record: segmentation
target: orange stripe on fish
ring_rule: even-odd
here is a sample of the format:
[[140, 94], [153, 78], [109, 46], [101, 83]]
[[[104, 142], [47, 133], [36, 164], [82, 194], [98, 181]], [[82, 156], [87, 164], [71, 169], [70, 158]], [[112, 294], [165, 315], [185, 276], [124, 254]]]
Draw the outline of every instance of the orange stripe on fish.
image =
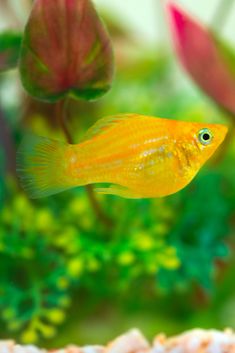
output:
[[99, 193], [112, 194], [130, 198], [160, 197], [175, 193], [187, 185], [197, 173], [202, 166], [210, 157], [225, 138], [227, 131], [227, 127], [221, 124], [210, 124], [187, 122], [134, 114], [124, 114], [101, 119], [89, 129], [80, 143], [76, 145], [71, 145], [46, 138], [33, 136], [25, 138], [17, 154], [17, 170], [23, 187], [29, 194], [33, 198], [48, 196], [73, 187], [96, 183], [110, 183], [111, 187], [98, 189]]

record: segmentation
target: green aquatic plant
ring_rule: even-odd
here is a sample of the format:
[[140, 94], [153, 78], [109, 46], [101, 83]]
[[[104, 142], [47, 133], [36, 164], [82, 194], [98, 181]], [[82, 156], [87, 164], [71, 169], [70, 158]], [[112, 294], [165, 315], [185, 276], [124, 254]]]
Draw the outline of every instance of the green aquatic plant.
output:
[[[11, 203], [4, 207], [1, 214], [1, 230], [0, 234], [1, 262], [1, 298], [0, 303], [2, 315], [2, 319], [6, 322], [9, 331], [22, 331], [22, 340], [30, 342], [35, 340], [40, 333], [46, 337], [51, 337], [54, 333], [54, 324], [62, 322], [65, 315], [64, 312], [69, 303], [68, 288], [70, 284], [69, 275], [65, 269], [63, 257], [55, 247], [53, 247], [48, 236], [57, 230], [52, 226], [53, 222], [51, 212], [47, 209], [42, 208], [38, 209], [34, 209], [33, 205], [22, 194], [18, 194]], [[46, 228], [49, 232], [44, 232]]]
[[[161, 268], [171, 270], [180, 266], [175, 249], [162, 238], [157, 240], [157, 232], [144, 232], [137, 229], [124, 237], [119, 234], [116, 240], [110, 238], [106, 248], [104, 248], [104, 232], [98, 232], [94, 234], [95, 220], [89, 209], [89, 204], [83, 192], [71, 194], [67, 201], [66, 210], [60, 210], [54, 202], [35, 205], [28, 200], [24, 194], [18, 193], [14, 196], [3, 207], [0, 218], [1, 288], [0, 303], [1, 317], [4, 321], [8, 330], [16, 333], [21, 332], [21, 340], [25, 342], [34, 342], [41, 335], [48, 339], [55, 334], [55, 326], [61, 323], [66, 316], [66, 310], [72, 302], [73, 292], [76, 288], [86, 286], [86, 277], [93, 273], [105, 271], [108, 279], [112, 277], [112, 268], [117, 267], [116, 282], [109, 282], [114, 291], [118, 289], [124, 279], [129, 286], [135, 277], [147, 273], [153, 275]], [[92, 283], [93, 291], [96, 285]]]
[[0, 205], [3, 205], [3, 200], [5, 188], [5, 167], [4, 169], [5, 163], [5, 158], [4, 151], [2, 147], [0, 147], [0, 179]]
[[20, 33], [12, 31], [5, 31], [1, 33], [0, 34], [0, 73], [11, 69], [17, 67], [19, 57], [19, 53], [21, 44], [22, 36]]
[[[103, 208], [116, 222], [116, 226], [111, 233], [97, 224], [85, 193], [80, 189], [35, 203], [28, 200], [24, 194], [18, 192], [15, 187], [11, 189], [12, 196], [4, 206], [0, 215], [1, 290], [0, 309], [7, 330], [16, 334], [23, 342], [35, 342], [39, 337], [50, 338], [56, 334], [56, 326], [61, 324], [67, 316], [68, 308], [81, 300], [83, 291], [93, 294], [87, 297], [87, 303], [96, 295], [109, 298], [122, 295], [124, 299], [135, 283], [144, 284], [147, 278], [156, 285], [156, 290], [170, 294], [174, 291], [188, 291], [195, 282], [212, 293], [216, 266], [215, 260], [228, 257], [228, 248], [225, 242], [229, 230], [228, 226], [232, 211], [231, 203], [226, 199], [228, 182], [220, 174], [211, 171], [199, 177], [192, 187], [176, 195], [166, 199], [132, 201], [130, 208], [129, 201], [114, 197], [100, 199]], [[208, 203], [203, 205], [203, 199], [208, 199]], [[66, 204], [66, 209], [62, 208], [61, 204]], [[213, 189], [213, 197], [210, 196]]]
[[[115, 303], [121, 311], [125, 304], [133, 301], [133, 287], [139, 300], [145, 304], [144, 312], [158, 319], [158, 309], [154, 306], [161, 294], [176, 299], [168, 303], [169, 311], [178, 304], [176, 293], [191, 301], [191, 289], [197, 286], [210, 295], [214, 295], [219, 261], [226, 262], [232, 249], [229, 236], [235, 228], [233, 224], [235, 195], [234, 173], [230, 172], [234, 159], [234, 147], [228, 146], [228, 155], [219, 168], [216, 160], [186, 189], [168, 198], [152, 200], [126, 200], [111, 196], [107, 197], [94, 195], [92, 189], [79, 188], [44, 200], [30, 201], [17, 184], [14, 171], [5, 167], [9, 161], [14, 164], [12, 155], [6, 147], [0, 145], [0, 327], [5, 337], [13, 335], [22, 341], [29, 343], [55, 336], [61, 324], [70, 324], [70, 315], [74, 308], [80, 308], [76, 314], [76, 324], [79, 320], [85, 294], [85, 307], [95, 312], [101, 302]], [[112, 82], [113, 64], [111, 43], [90, 1], [82, 2], [89, 9], [88, 24], [79, 34], [82, 39], [82, 66], [87, 67], [88, 77], [80, 76], [80, 65], [76, 66], [75, 83], [66, 64], [70, 51], [60, 57], [59, 70], [55, 70], [54, 60], [67, 46], [58, 49], [54, 40], [61, 36], [64, 45], [67, 40], [67, 29], [64, 14], [58, 15], [58, 8], [53, 11], [52, 7], [46, 8], [47, 26], [42, 22], [38, 6], [47, 4], [47, 0], [36, 0], [24, 33], [23, 48], [19, 50], [20, 33], [16, 42], [7, 42], [15, 58], [10, 63], [13, 68], [19, 55], [22, 82], [29, 94], [41, 99], [53, 101], [51, 105], [35, 100], [31, 97], [20, 96], [22, 106], [9, 109], [3, 103], [4, 121], [10, 121], [12, 138], [16, 147], [24, 134], [24, 127], [30, 128], [37, 134], [54, 138], [78, 141], [83, 132], [99, 118], [114, 112], [136, 112], [146, 114], [200, 121], [216, 119], [223, 122], [224, 118], [207, 102], [202, 101], [202, 97], [199, 93], [175, 80], [172, 60], [167, 53], [145, 52], [130, 58], [121, 55], [118, 63], [116, 80]], [[40, 34], [34, 32], [34, 23], [38, 23], [48, 49], [53, 41], [53, 53], [43, 50]], [[108, 90], [113, 83], [112, 90], [101, 100], [94, 102], [74, 101], [71, 97], [90, 99], [100, 96]], [[73, 33], [69, 32], [70, 47], [74, 56], [75, 43]], [[78, 8], [69, 13], [70, 18], [79, 17]], [[62, 69], [64, 81], [57, 85], [58, 74]], [[88, 31], [95, 28], [96, 38]], [[113, 38], [117, 52], [122, 52]], [[62, 21], [50, 23], [52, 17]], [[63, 97], [67, 101], [54, 102]], [[63, 0], [62, 4], [76, 3]], [[3, 85], [0, 81], [0, 93]], [[54, 24], [59, 26], [55, 31]], [[19, 110], [24, 112], [20, 117]]]
[[165, 269], [159, 273], [159, 285], [167, 291], [177, 290], [184, 291], [194, 282], [200, 284], [207, 292], [213, 292], [213, 283], [212, 279], [216, 277], [216, 270], [215, 263], [216, 259], [220, 259], [227, 258], [229, 254], [229, 248], [226, 239], [230, 233], [230, 220], [232, 216], [233, 208], [233, 203], [230, 203], [228, 196], [228, 191], [232, 186], [230, 181], [218, 172], [211, 171], [208, 173], [202, 173], [188, 190], [183, 190], [181, 194], [170, 200], [170, 204], [176, 212], [176, 217], [169, 236], [169, 240], [176, 249], [181, 263], [179, 268], [166, 275]]

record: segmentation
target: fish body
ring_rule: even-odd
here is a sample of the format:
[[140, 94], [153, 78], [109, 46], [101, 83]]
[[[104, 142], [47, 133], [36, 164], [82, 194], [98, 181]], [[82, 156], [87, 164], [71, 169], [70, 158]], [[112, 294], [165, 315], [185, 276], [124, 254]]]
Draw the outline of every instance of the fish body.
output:
[[117, 195], [130, 198], [140, 198], [161, 197], [175, 193], [187, 185], [195, 176], [203, 164], [207, 161], [224, 139], [227, 132], [227, 127], [221, 124], [207, 124], [186, 122], [134, 114], [123, 114], [99, 120], [86, 134], [81, 142], [75, 146], [43, 138], [31, 138], [31, 141], [25, 141], [18, 152], [18, 171], [24, 188], [29, 191], [30, 197], [37, 197], [50, 195], [72, 187], [96, 183], [110, 183], [110, 187], [97, 189], [100, 193]]

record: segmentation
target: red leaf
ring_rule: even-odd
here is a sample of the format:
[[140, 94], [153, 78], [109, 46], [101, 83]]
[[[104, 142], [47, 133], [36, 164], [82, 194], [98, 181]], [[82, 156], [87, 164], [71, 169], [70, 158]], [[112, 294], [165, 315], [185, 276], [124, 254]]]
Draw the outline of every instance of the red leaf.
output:
[[184, 67], [200, 88], [218, 104], [230, 113], [235, 114], [235, 72], [233, 66], [235, 63], [234, 58], [234, 54], [223, 42], [220, 38], [187, 14], [176, 5], [172, 3], [169, 7], [171, 18], [173, 38], [177, 53]]
[[31, 14], [24, 35], [20, 64], [22, 82], [27, 91], [33, 96], [43, 100], [54, 101], [63, 97], [69, 94], [78, 98], [93, 99], [103, 95], [110, 87], [112, 81], [114, 68], [112, 46], [108, 35], [90, 0], [35, 0]]

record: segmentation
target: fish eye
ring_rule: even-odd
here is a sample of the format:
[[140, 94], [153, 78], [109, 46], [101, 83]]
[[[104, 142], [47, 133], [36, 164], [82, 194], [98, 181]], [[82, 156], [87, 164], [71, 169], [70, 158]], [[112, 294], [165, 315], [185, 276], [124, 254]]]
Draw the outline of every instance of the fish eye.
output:
[[211, 142], [213, 138], [212, 132], [208, 129], [206, 128], [199, 130], [198, 136], [200, 143], [202, 143], [204, 145], [209, 145]]

